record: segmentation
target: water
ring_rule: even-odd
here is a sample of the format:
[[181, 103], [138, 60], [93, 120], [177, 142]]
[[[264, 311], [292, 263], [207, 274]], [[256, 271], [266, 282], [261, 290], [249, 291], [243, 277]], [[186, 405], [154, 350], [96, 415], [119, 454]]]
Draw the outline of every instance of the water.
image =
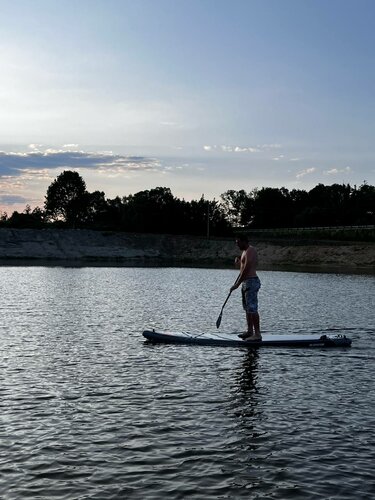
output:
[[[263, 330], [286, 333], [344, 333], [353, 339], [352, 349], [248, 349], [145, 344], [140, 332], [147, 327], [190, 330], [199, 332], [215, 330], [216, 319], [237, 272], [210, 269], [1, 267], [0, 384], [0, 498], [5, 499], [201, 499], [371, 499], [375, 497], [374, 386], [374, 276], [261, 272], [262, 288], [259, 297]], [[239, 331], [246, 326], [238, 292], [234, 293], [224, 310], [221, 331]]]

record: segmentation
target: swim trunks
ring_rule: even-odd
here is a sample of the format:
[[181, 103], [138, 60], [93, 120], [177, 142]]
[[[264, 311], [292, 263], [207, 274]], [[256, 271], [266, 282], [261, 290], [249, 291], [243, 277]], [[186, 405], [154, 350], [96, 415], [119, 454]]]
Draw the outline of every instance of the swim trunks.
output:
[[242, 301], [243, 307], [247, 313], [258, 313], [258, 292], [261, 286], [260, 278], [257, 276], [248, 279], [243, 282], [241, 290], [242, 294]]

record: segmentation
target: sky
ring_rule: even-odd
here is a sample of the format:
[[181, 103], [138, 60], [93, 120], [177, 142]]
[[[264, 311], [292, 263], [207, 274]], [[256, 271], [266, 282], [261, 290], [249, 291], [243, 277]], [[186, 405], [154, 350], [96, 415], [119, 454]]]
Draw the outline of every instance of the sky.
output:
[[47, 187], [63, 170], [77, 170], [83, 178], [89, 191], [103, 190], [107, 197], [124, 196], [159, 186], [170, 188], [175, 196], [186, 199], [217, 199], [229, 189], [250, 191], [262, 187], [282, 187], [308, 190], [319, 184], [348, 183], [352, 185], [375, 184], [375, 29], [375, 1], [369, 0], [0, 0], [0, 212], [22, 211], [26, 205], [43, 207]]

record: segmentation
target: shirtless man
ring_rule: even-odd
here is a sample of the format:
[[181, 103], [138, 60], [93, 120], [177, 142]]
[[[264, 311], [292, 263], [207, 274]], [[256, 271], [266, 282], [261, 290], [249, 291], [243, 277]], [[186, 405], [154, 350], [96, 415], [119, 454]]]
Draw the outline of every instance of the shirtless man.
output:
[[246, 313], [247, 327], [247, 332], [239, 335], [240, 338], [247, 341], [258, 341], [262, 340], [260, 332], [260, 321], [258, 311], [258, 299], [257, 295], [261, 285], [259, 278], [256, 273], [257, 259], [257, 253], [255, 248], [250, 245], [247, 236], [241, 235], [235, 240], [238, 247], [242, 252], [241, 257], [237, 257], [235, 262], [240, 265], [240, 274], [231, 288], [230, 293], [242, 285], [241, 289], [242, 293], [242, 302]]

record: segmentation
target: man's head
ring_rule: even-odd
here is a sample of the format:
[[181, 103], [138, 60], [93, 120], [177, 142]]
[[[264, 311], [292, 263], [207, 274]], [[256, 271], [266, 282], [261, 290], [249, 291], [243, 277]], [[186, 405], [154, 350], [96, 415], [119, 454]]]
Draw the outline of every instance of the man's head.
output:
[[249, 245], [249, 241], [248, 236], [244, 234], [241, 234], [236, 237], [236, 243], [239, 249], [241, 250], [245, 250], [247, 249]]

